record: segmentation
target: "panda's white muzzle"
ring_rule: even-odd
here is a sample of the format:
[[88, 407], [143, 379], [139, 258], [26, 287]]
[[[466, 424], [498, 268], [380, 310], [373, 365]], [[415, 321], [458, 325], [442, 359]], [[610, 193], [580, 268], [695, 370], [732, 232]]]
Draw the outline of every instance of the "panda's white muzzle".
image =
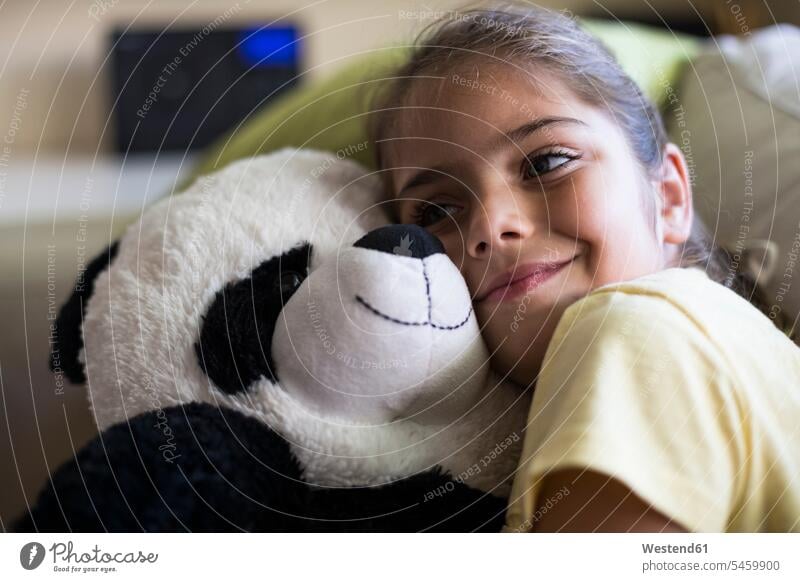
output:
[[391, 225], [370, 233], [353, 246], [340, 251], [336, 261], [327, 261], [312, 272], [284, 307], [273, 337], [272, 352], [280, 385], [306, 410], [322, 417], [346, 423], [373, 424], [411, 418], [427, 423], [455, 418], [475, 402], [486, 384], [488, 356], [472, 308], [470, 294], [457, 268], [442, 251], [440, 242], [426, 233]]

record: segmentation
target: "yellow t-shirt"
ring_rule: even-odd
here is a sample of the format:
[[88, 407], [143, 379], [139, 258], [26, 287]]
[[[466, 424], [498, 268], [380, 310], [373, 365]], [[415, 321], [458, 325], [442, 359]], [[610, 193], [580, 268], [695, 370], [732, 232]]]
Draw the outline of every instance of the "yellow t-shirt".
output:
[[600, 287], [565, 310], [545, 354], [529, 414], [522, 455], [513, 486], [505, 531], [524, 531], [559, 499], [537, 500], [541, 478], [549, 471], [568, 468], [587, 468], [616, 478], [657, 510], [692, 531], [800, 531], [800, 349], [757, 308], [731, 290], [711, 280], [700, 268], [671, 268], [630, 281]]

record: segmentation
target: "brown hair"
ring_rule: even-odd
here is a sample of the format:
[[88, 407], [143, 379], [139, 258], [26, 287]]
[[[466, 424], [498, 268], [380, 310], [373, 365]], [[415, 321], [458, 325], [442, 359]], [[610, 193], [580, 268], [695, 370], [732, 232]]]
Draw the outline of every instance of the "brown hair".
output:
[[[377, 168], [383, 168], [382, 144], [408, 101], [414, 81], [422, 77], [435, 76], [478, 58], [524, 65], [537, 64], [554, 74], [585, 102], [606, 110], [620, 127], [642, 168], [650, 174], [661, 168], [664, 147], [668, 140], [660, 113], [602, 43], [565, 14], [535, 6], [506, 3], [492, 8], [482, 8], [450, 13], [422, 31], [408, 60], [381, 86], [373, 97], [368, 129], [370, 140], [374, 145]], [[690, 236], [682, 246], [679, 267], [702, 267], [711, 279], [740, 294], [769, 316], [769, 307], [751, 277], [742, 271], [725, 249], [714, 244], [701, 220], [696, 215]], [[787, 318], [772, 318], [776, 326], [789, 335]]]

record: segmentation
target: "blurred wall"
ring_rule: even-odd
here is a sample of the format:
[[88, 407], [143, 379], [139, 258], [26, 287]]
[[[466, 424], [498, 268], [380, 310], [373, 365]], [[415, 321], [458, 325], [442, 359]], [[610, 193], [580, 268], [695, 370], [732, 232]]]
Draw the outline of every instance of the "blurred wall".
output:
[[[226, 23], [289, 21], [297, 23], [305, 34], [305, 64], [308, 69], [308, 80], [325, 75], [336, 69], [338, 60], [395, 41], [412, 40], [414, 31], [435, 18], [440, 11], [464, 6], [465, 2], [449, 0], [237, 0], [146, 0], [79, 0], [69, 3], [58, 0], [7, 0], [0, 7], [0, 126], [23, 92], [26, 107], [23, 122], [15, 141], [15, 151], [96, 151], [98, 147], [109, 148], [111, 127], [108, 123], [107, 77], [108, 33], [116, 25], [153, 25], [166, 28], [183, 25], [203, 25], [220, 18]], [[652, 21], [669, 20], [681, 15], [697, 19], [709, 2], [724, 4], [724, 0], [701, 0], [691, 3], [686, 0], [607, 0], [601, 4], [590, 0], [542, 0], [538, 4], [568, 9], [577, 14], [590, 13], [612, 18], [645, 18]]]

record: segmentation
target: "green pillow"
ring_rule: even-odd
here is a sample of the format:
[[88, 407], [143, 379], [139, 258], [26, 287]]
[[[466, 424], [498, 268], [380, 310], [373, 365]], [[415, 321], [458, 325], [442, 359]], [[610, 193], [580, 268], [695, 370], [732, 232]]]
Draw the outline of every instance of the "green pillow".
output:
[[[365, 57], [357, 58], [326, 79], [287, 91], [209, 147], [188, 180], [219, 168], [234, 160], [289, 146], [311, 148], [335, 152], [368, 166], [373, 164], [373, 154], [367, 143], [365, 122], [370, 96], [381, 80], [402, 63], [409, 50], [404, 47], [389, 47], [372, 51]], [[698, 38], [661, 29], [630, 23], [592, 20], [583, 20], [582, 25], [602, 40], [613, 52], [624, 68], [656, 103], [663, 103], [684, 64], [696, 54], [700, 43]]]

